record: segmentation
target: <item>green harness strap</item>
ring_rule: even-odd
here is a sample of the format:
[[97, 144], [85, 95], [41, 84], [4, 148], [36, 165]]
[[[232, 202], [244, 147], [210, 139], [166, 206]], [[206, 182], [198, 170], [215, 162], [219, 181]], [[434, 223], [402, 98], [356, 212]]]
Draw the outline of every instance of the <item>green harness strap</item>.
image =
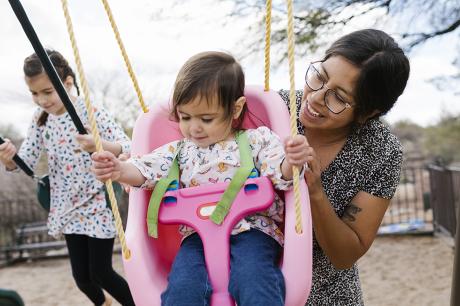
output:
[[[236, 137], [236, 141], [239, 147], [241, 166], [237, 170], [229, 185], [222, 196], [210, 218], [215, 224], [221, 224], [228, 213], [235, 198], [254, 168], [254, 164], [248, 138], [246, 132], [239, 132]], [[158, 236], [158, 215], [161, 202], [165, 192], [167, 191], [171, 184], [179, 186], [179, 168], [176, 155], [167, 178], [161, 179], [156, 185], [152, 193], [149, 204], [147, 216], [148, 235], [157, 238]]]
[[159, 208], [163, 197], [170, 185], [176, 185], [176, 183], [179, 188], [179, 167], [177, 159], [177, 155], [174, 159], [169, 172], [167, 178], [160, 179], [155, 186], [150, 199], [148, 209], [147, 215], [147, 219], [148, 235], [155, 238], [158, 238], [158, 220]]
[[222, 196], [221, 200], [218, 203], [210, 218], [215, 224], [221, 224], [228, 213], [233, 202], [242, 187], [251, 173], [253, 168], [254, 168], [254, 164], [251, 152], [247, 135], [245, 132], [239, 132], [237, 136], [236, 140], [239, 147], [240, 157], [240, 166], [237, 170], [229, 185]]

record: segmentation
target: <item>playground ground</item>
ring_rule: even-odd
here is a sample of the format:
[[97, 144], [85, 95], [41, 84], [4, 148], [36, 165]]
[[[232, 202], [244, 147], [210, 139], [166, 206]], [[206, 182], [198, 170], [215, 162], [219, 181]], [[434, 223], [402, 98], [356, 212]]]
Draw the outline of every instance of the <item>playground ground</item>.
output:
[[[366, 306], [386, 306], [390, 305], [407, 306], [417, 305], [422, 306], [432, 305], [436, 306], [449, 305], [452, 269], [454, 254], [452, 246], [443, 239], [430, 236], [393, 236], [391, 237], [378, 237], [369, 251], [359, 262], [364, 298]], [[0, 269], [0, 288], [7, 288], [17, 290], [25, 301], [26, 306], [82, 306], [91, 304], [77, 289], [72, 279], [68, 259], [44, 260], [20, 264]], [[122, 272], [121, 254], [114, 254], [114, 265], [117, 271]], [[115, 301], [112, 306], [120, 306]]]

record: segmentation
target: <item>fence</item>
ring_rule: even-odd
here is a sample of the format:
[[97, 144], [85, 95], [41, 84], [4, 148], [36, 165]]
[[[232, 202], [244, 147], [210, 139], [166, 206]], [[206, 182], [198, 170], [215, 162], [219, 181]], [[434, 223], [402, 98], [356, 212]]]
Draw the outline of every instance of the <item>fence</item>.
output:
[[[65, 244], [63, 240], [56, 240], [47, 234], [46, 219], [47, 221], [47, 213], [38, 203], [34, 197], [26, 196], [28, 197], [19, 197], [12, 199], [0, 199], [0, 265], [14, 261], [21, 260], [28, 258], [34, 258], [48, 256], [48, 250], [64, 248]], [[119, 209], [124, 224], [126, 223], [127, 211], [127, 196], [125, 193], [119, 204]]]
[[455, 237], [457, 222], [456, 217], [458, 214], [458, 210], [460, 206], [460, 168], [445, 168], [432, 165], [428, 167], [430, 174], [431, 192], [430, 201], [433, 208], [433, 222], [435, 229], [446, 233], [452, 237]]
[[433, 230], [432, 222], [433, 218], [433, 208], [430, 199], [430, 179], [428, 169], [419, 166], [413, 167], [407, 166], [402, 169], [400, 183], [397, 188], [395, 194], [385, 215], [379, 231], [380, 234], [409, 233], [431, 233]]
[[19, 197], [11, 199], [0, 199], [0, 246], [5, 246], [13, 244], [16, 235], [15, 230], [24, 224], [35, 222], [46, 221], [47, 217], [47, 212], [42, 209], [34, 198], [28, 197]]

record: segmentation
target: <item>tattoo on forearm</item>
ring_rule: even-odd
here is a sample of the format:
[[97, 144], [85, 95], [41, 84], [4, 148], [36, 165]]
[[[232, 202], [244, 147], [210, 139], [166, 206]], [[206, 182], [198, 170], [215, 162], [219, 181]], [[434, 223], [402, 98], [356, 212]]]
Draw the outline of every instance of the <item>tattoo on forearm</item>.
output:
[[343, 218], [351, 222], [353, 222], [356, 220], [355, 215], [356, 215], [363, 210], [359, 207], [352, 203], [350, 203], [345, 209], [344, 213]]

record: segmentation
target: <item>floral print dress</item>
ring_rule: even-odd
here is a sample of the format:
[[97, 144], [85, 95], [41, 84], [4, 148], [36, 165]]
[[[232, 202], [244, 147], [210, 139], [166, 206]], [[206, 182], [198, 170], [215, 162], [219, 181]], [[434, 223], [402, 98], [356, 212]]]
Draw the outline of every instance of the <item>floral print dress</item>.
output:
[[[43, 150], [47, 154], [50, 185], [50, 210], [47, 223], [49, 234], [57, 238], [63, 234], [79, 234], [102, 239], [115, 237], [116, 231], [112, 211], [107, 207], [103, 185], [90, 170], [91, 164], [90, 154], [82, 150], [75, 138], [77, 131], [68, 112], [57, 116], [49, 114], [45, 125], [37, 126], [37, 120], [43, 110], [39, 108], [35, 113], [26, 138], [17, 154], [33, 169], [34, 169]], [[130, 149], [130, 141], [124, 132], [104, 110], [94, 108], [98, 128], [102, 138], [108, 141], [119, 143], [122, 147], [122, 152], [129, 153]], [[86, 108], [82, 99], [78, 98], [73, 104], [83, 124], [88, 125]]]
[[[227, 182], [231, 180], [240, 165], [240, 158], [238, 145], [235, 139], [220, 142], [205, 148], [201, 148], [188, 139], [184, 139], [166, 144], [150, 153], [141, 157], [133, 157], [128, 161], [136, 166], [147, 180], [140, 188], [152, 189], [159, 180], [167, 176], [173, 160], [177, 156], [180, 172], [180, 182], [183, 188], [221, 182]], [[283, 147], [279, 137], [266, 127], [258, 127], [260, 128], [247, 130], [248, 137], [255, 166], [259, 171], [261, 175], [269, 177], [274, 185], [275, 189], [284, 190], [291, 188], [292, 181], [283, 180], [280, 166], [285, 156]], [[282, 232], [278, 224], [283, 221], [284, 202], [275, 194], [275, 201], [268, 210], [249, 216], [239, 222], [232, 231], [232, 235], [255, 228], [269, 235], [282, 245], [284, 241]], [[193, 229], [182, 225], [179, 230], [185, 237], [193, 233]]]

